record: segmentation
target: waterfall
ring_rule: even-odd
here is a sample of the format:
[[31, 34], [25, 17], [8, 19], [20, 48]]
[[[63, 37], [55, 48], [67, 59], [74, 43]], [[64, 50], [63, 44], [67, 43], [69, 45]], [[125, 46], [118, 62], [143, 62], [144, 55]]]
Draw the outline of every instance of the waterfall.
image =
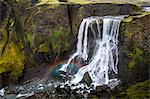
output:
[[[76, 47], [77, 47], [76, 51], [69, 59], [67, 63], [62, 66], [59, 70], [60, 71], [69, 72], [69, 68], [68, 67], [71, 62], [75, 59], [79, 60], [79, 62], [83, 61], [84, 65], [78, 70], [78, 72], [71, 75], [63, 75], [65, 76], [69, 76], [67, 81], [63, 82], [51, 81], [40, 81], [38, 84], [37, 82], [33, 83], [28, 83], [21, 86], [18, 86], [14, 87], [15, 92], [19, 93], [15, 96], [12, 95], [13, 98], [28, 97], [33, 95], [39, 92], [46, 92], [47, 90], [48, 89], [53, 90], [57, 87], [61, 88], [65, 88], [66, 85], [70, 87], [71, 90], [76, 90], [77, 93], [82, 93], [80, 94], [84, 95], [85, 99], [87, 98], [87, 93], [90, 93], [91, 90], [95, 90], [97, 86], [101, 86], [106, 85], [112, 89], [117, 85], [118, 85], [119, 81], [116, 76], [118, 73], [117, 64], [118, 66], [118, 39], [119, 29], [120, 23], [123, 18], [123, 16], [111, 17], [113, 16], [107, 16], [103, 17], [90, 17], [83, 19], [83, 20], [80, 26], [78, 34], [78, 41]], [[85, 73], [88, 73], [89, 77], [90, 77], [92, 82], [89, 84], [91, 85], [81, 82], [84, 77]], [[7, 87], [0, 90], [0, 97], [5, 97], [5, 94], [7, 98], [7, 91], [9, 94], [9, 87]]]
[[[92, 81], [91, 85], [94, 85], [94, 87], [99, 86], [106, 85], [110, 85], [110, 87], [116, 86], [114, 82], [118, 82], [118, 79], [115, 77], [111, 77], [111, 73], [118, 74], [118, 68], [117, 70], [118, 60], [118, 35], [119, 31], [120, 23], [123, 18], [123, 16], [116, 16], [118, 17], [112, 16], [106, 16], [104, 17], [92, 17], [84, 18], [80, 26], [78, 34], [78, 41], [76, 46], [77, 48], [76, 52], [71, 56], [66, 64], [64, 64], [60, 70], [61, 71], [67, 72], [67, 68], [73, 59], [78, 58], [84, 60], [86, 63], [86, 65], [80, 68], [78, 71], [72, 78], [69, 82], [71, 84], [79, 84], [79, 83], [83, 78], [85, 73], [88, 73]], [[93, 35], [93, 38], [89, 37], [89, 35]]]

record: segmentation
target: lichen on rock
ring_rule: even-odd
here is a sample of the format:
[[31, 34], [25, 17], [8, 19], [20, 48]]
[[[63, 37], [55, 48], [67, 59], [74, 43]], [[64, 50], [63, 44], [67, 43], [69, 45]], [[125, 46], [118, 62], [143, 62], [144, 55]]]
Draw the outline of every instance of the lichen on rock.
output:
[[12, 77], [13, 76], [16, 77], [16, 78], [21, 76], [24, 68], [25, 61], [25, 57], [24, 55], [17, 46], [18, 45], [14, 43], [16, 42], [10, 42], [12, 43], [8, 44], [3, 54], [0, 58], [0, 73], [7, 72], [12, 72], [10, 73]]

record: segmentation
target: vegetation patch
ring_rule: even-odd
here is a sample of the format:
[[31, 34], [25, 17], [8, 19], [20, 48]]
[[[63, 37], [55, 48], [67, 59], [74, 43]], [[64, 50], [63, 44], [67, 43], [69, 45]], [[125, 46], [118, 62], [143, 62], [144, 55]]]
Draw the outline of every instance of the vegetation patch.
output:
[[68, 41], [68, 34], [69, 36], [68, 32], [65, 31], [65, 29], [61, 28], [57, 30], [52, 34], [52, 35], [50, 39], [52, 49], [55, 54], [56, 52], [58, 57], [59, 55], [59, 54], [64, 52], [67, 51], [69, 46]]
[[128, 53], [128, 56], [130, 60], [128, 63], [128, 68], [131, 69], [135, 68], [136, 66], [144, 64], [144, 65], [148, 64], [148, 56], [145, 54], [143, 50], [138, 47], [134, 46], [132, 47], [132, 51]]
[[119, 93], [117, 96], [113, 97], [111, 98], [113, 99], [117, 99], [115, 98], [120, 99], [149, 99], [150, 97], [150, 93], [149, 95], [150, 91], [150, 80], [146, 80], [148, 81], [141, 82], [131, 85], [125, 90], [124, 91]]
[[15, 77], [19, 77], [22, 73], [23, 69], [24, 69], [25, 59], [24, 55], [16, 45], [14, 42], [10, 42], [12, 43], [8, 44], [6, 49], [3, 54], [0, 58], [0, 73], [7, 72], [11, 72], [11, 75]]
[[39, 3], [35, 4], [38, 6], [43, 5], [47, 5], [51, 8], [55, 8], [61, 5], [62, 4], [66, 4], [62, 2], [60, 2], [57, 0], [39, 0]]

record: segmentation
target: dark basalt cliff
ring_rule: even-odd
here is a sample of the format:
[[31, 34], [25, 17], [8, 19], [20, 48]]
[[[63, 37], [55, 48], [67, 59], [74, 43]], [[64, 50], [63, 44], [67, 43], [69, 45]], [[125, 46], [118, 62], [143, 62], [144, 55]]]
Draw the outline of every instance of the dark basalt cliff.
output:
[[[122, 15], [126, 15], [122, 22], [120, 30], [119, 41], [119, 66], [118, 64], [119, 72], [119, 78], [124, 86], [125, 85], [134, 84], [138, 82], [143, 82], [140, 86], [144, 86], [144, 81], [149, 80], [149, 73], [150, 37], [150, 13], [142, 11], [139, 6], [131, 4], [123, 3], [119, 4], [115, 3], [89, 3], [59, 2], [56, 0], [51, 0], [48, 2], [45, 0], [37, 1], [32, 0], [32, 2], [29, 0], [1, 0], [1, 8], [0, 33], [0, 74], [1, 82], [0, 86], [6, 85], [10, 83], [18, 81], [25, 78], [23, 77], [29, 72], [38, 68], [42, 68], [43, 64], [52, 63], [55, 61], [66, 59], [73, 49], [75, 49], [76, 38], [79, 26], [83, 18], [91, 16], [107, 16], [111, 15], [113, 16]], [[125, 96], [123, 94], [130, 95], [130, 90], [135, 90], [134, 87], [129, 87], [125, 93], [119, 93], [116, 97]]]

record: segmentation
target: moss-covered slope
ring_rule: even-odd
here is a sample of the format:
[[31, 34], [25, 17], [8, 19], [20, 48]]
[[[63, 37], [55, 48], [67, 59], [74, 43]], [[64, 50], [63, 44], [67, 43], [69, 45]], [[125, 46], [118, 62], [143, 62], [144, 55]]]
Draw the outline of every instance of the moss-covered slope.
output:
[[34, 68], [35, 66], [39, 66], [44, 63], [48, 63], [55, 60], [59, 58], [63, 58], [65, 53], [68, 51], [69, 45], [68, 41], [68, 37], [70, 33], [70, 29], [69, 22], [67, 5], [63, 3], [61, 3], [56, 0], [49, 1], [49, 3], [48, 4], [46, 0], [38, 1], [40, 2], [33, 5], [32, 1], [28, 2], [27, 0], [6, 0], [8, 1], [3, 0], [2, 2], [1, 0], [3, 11], [3, 19], [1, 19], [2, 25], [1, 23], [0, 32], [0, 75], [2, 79], [2, 85], [8, 84], [6, 82], [10, 83], [11, 81], [15, 81], [26, 73], [30, 68]]
[[120, 60], [119, 67], [120, 77], [124, 83], [131, 83], [135, 82], [142, 81], [149, 79], [149, 68], [150, 56], [149, 58], [150, 52], [149, 40], [150, 34], [150, 29], [149, 25], [150, 21], [150, 13], [143, 13], [142, 15], [130, 16], [125, 18], [122, 22], [120, 38]]

